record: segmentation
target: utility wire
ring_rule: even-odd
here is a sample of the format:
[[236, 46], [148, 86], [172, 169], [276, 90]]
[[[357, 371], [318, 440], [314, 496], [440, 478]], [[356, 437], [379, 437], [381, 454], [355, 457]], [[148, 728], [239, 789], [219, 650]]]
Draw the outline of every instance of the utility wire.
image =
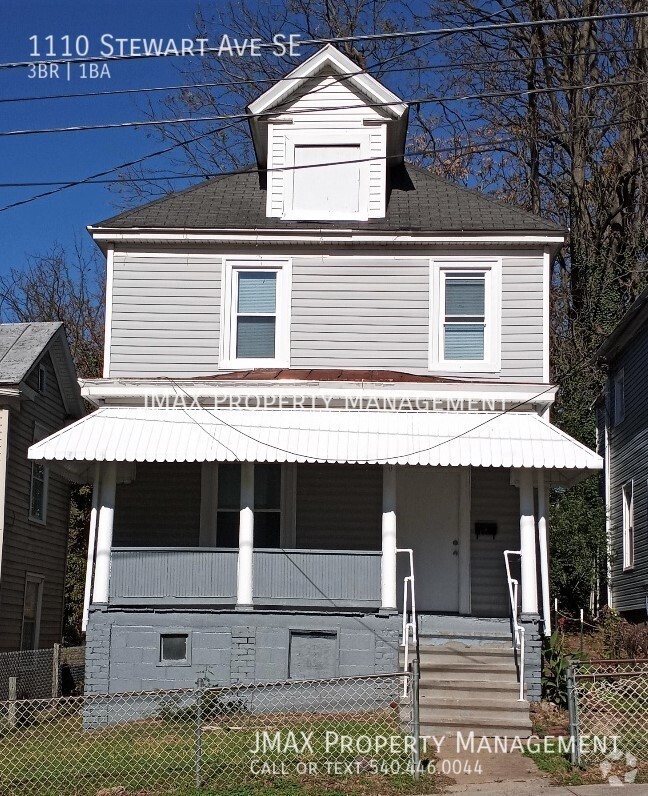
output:
[[[34, 186], [52, 184], [58, 186], [48, 191], [0, 207], [0, 212], [24, 205], [79, 185], [124, 182], [119, 178], [105, 180], [99, 179], [115, 171], [135, 165], [183, 146], [188, 145], [224, 129], [218, 128], [189, 139], [178, 142], [169, 147], [143, 156], [133, 161], [121, 164], [94, 175], [76, 181], [45, 183], [33, 183]], [[404, 155], [415, 156], [429, 156], [446, 153], [455, 153], [457, 157], [467, 157], [490, 151], [495, 147], [517, 142], [525, 138], [521, 135], [499, 139], [492, 143], [471, 146], [466, 144], [463, 152], [458, 151], [458, 147], [451, 146], [429, 150], [415, 150], [405, 151]], [[289, 171], [306, 168], [325, 167], [337, 164], [328, 162], [303, 166], [289, 166], [265, 168], [251, 167], [218, 173], [211, 175], [203, 173], [194, 176], [203, 179], [225, 177], [248, 173], [268, 174], [277, 171]], [[629, 119], [603, 123], [589, 126], [589, 130], [602, 129], [611, 129], [643, 120], [638, 117], [633, 117]], [[338, 165], [370, 161], [388, 160], [401, 157], [400, 155], [389, 155], [385, 156], [376, 156], [364, 159], [351, 159], [337, 162]], [[190, 179], [191, 175], [176, 175], [172, 177], [154, 177], [130, 178], [129, 181], [152, 182], [171, 179]], [[29, 187], [30, 183], [3, 183], [0, 187]], [[550, 131], [552, 136], [566, 134], [571, 130], [566, 129]]]
[[[365, 103], [363, 107], [374, 109], [390, 107], [401, 104], [415, 106], [432, 103], [443, 104], [450, 102], [464, 102], [488, 99], [504, 99], [514, 97], [593, 90], [603, 88], [617, 88], [642, 85], [648, 85], [648, 79], [630, 81], [608, 81], [586, 84], [503, 91], [454, 95], [450, 97], [434, 96], [378, 103]], [[52, 128], [0, 131], [0, 137], [7, 137], [89, 131], [109, 129], [137, 128], [142, 127], [200, 123], [217, 121], [259, 119], [277, 116], [277, 111], [271, 111], [255, 114], [249, 112], [197, 117], [186, 117], [157, 120], [148, 120], [129, 122], [121, 122]], [[358, 109], [357, 103], [348, 105], [326, 106], [292, 111], [293, 115]]]
[[[113, 90], [59, 94], [37, 96], [0, 98], [0, 103], [10, 103], [98, 97], [196, 89], [225, 87], [229, 88], [244, 85], [274, 84], [283, 80], [304, 80], [304, 78], [288, 75], [281, 78], [242, 79], [235, 81], [222, 81]], [[380, 75], [407, 72], [424, 72], [441, 70], [445, 71], [493, 65], [493, 61], [476, 61], [406, 66], [386, 69], [381, 69]], [[601, 50], [585, 50], [575, 53], [557, 54], [548, 58], [552, 59], [575, 58], [645, 51], [648, 47], [603, 49]], [[497, 66], [544, 60], [547, 56], [521, 56], [517, 58], [497, 60]], [[358, 71], [330, 75], [338, 79], [347, 79], [358, 75]], [[380, 63], [369, 67], [369, 72], [380, 67]], [[322, 76], [313, 76], [308, 80], [319, 80]]]
[[[299, 46], [312, 46], [355, 42], [443, 36], [465, 33], [525, 28], [550, 27], [577, 23], [634, 19], [648, 16], [648, 10], [635, 12], [622, 12], [610, 14], [578, 16], [549, 19], [483, 24], [376, 34], [363, 34], [340, 37], [300, 39], [294, 41]], [[149, 53], [100, 56], [87, 56], [72, 58], [60, 58], [4, 63], [0, 63], [0, 69], [9, 69], [29, 67], [38, 64], [65, 64], [110, 62], [165, 57], [188, 57], [197, 53], [159, 52]], [[222, 54], [222, 47], [198, 47], [202, 54]], [[257, 45], [262, 49], [277, 50], [277, 43], [269, 42], [261, 42]]]
[[[400, 459], [429, 452], [466, 436], [499, 418], [515, 410], [540, 398], [548, 392], [554, 389], [555, 385], [549, 385], [534, 396], [493, 414], [484, 421], [465, 431], [441, 441], [431, 446], [408, 452], [385, 457], [372, 458], [372, 461], [388, 463], [394, 460]], [[245, 437], [256, 444], [261, 445], [297, 458], [309, 458], [308, 454], [294, 451], [256, 438], [218, 416], [215, 411], [205, 407], [201, 407], [211, 416], [223, 425]], [[193, 397], [172, 377], [164, 377], [164, 380], [168, 381], [193, 401]], [[589, 366], [589, 362], [583, 362], [578, 366], [565, 375], [569, 377]], [[204, 431], [214, 438], [199, 420], [191, 416], [192, 420], [198, 424]], [[347, 463], [363, 463], [365, 460], [356, 460], [352, 462]]]

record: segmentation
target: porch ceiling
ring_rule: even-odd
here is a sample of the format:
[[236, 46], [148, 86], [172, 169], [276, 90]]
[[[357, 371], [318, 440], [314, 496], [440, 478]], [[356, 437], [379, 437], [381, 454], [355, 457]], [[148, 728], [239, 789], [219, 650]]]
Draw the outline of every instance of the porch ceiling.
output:
[[74, 479], [87, 480], [94, 462], [113, 461], [121, 462], [234, 461], [399, 464], [435, 466], [463, 466], [547, 469], [547, 477], [554, 483], [569, 483], [602, 468], [602, 458], [532, 412], [402, 412], [378, 410], [271, 409], [255, 410], [233, 409], [186, 409], [105, 407], [30, 447], [29, 459], [48, 461]]

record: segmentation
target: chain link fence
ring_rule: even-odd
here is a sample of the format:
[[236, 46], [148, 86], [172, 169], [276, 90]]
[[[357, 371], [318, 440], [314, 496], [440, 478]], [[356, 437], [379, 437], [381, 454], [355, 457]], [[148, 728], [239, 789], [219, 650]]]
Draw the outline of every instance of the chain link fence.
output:
[[[412, 675], [398, 674], [253, 684], [117, 694], [99, 694], [43, 700], [3, 701], [0, 705], [0, 795], [21, 794], [93, 795], [100, 789], [123, 788], [125, 792], [163, 793], [175, 789], [241, 783], [258, 777], [283, 779], [340, 775], [413, 773], [417, 761], [418, 735], [414, 722]], [[403, 696], [404, 677], [407, 681], [407, 696]]]
[[572, 762], [584, 765], [600, 762], [606, 758], [613, 759], [616, 754], [629, 754], [648, 761], [648, 660], [624, 660], [573, 661], [568, 676], [568, 685], [571, 733], [575, 740]]
[[85, 658], [85, 646], [67, 648], [56, 645], [50, 649], [28, 650], [0, 653], [0, 700], [19, 699], [42, 699], [64, 695], [75, 695], [83, 693]]

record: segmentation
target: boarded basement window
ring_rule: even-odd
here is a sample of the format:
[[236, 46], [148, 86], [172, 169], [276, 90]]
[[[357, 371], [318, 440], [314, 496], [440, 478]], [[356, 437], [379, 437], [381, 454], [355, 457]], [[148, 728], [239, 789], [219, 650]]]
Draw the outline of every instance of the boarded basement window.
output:
[[337, 668], [338, 648], [337, 633], [322, 631], [295, 631], [290, 631], [289, 668], [288, 676], [292, 679], [307, 679], [330, 678], [337, 676]]

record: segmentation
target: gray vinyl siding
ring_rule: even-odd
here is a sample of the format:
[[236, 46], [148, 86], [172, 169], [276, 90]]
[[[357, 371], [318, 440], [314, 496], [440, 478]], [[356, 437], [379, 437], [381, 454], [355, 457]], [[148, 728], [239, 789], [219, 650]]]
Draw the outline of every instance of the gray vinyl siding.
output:
[[[390, 369], [414, 373], [429, 374], [430, 302], [430, 262], [427, 256], [328, 256], [305, 254], [292, 257], [291, 332], [290, 365], [294, 368]], [[161, 252], [159, 256], [114, 252], [110, 364], [111, 377], [185, 377], [210, 375], [218, 371], [222, 254], [204, 255]], [[543, 377], [543, 253], [509, 252], [502, 257], [502, 298], [501, 373], [460, 375], [507, 381], [541, 381]], [[491, 250], [475, 250], [469, 254], [498, 255]]]
[[116, 494], [113, 539], [114, 547], [140, 546], [145, 547], [190, 547], [199, 545], [201, 488], [201, 463], [137, 463], [135, 479], [131, 484], [118, 484]]
[[[610, 501], [609, 512], [610, 526], [612, 595], [614, 608], [621, 611], [644, 611], [648, 594], [648, 403], [646, 396], [648, 389], [648, 325], [645, 325], [610, 368], [608, 415], [613, 425], [614, 412], [613, 399], [614, 394], [613, 379], [620, 369], [624, 370], [625, 413], [623, 421], [610, 429]], [[635, 566], [633, 570], [623, 571], [622, 487], [631, 479], [634, 483]]]
[[292, 318], [291, 331], [291, 365], [296, 368], [380, 368], [409, 371], [427, 370], [429, 338], [429, 264], [426, 260], [310, 257], [295, 257], [293, 262]]
[[[291, 345], [291, 366], [298, 368], [365, 368], [392, 369], [415, 373], [429, 373], [430, 269], [428, 259], [376, 258], [294, 257], [293, 262]], [[504, 256], [502, 266], [502, 372], [494, 375], [505, 381], [543, 381], [543, 256]]]
[[[508, 469], [494, 468], [472, 468], [471, 475], [471, 610], [473, 616], [504, 617], [510, 615], [507, 579], [503, 552], [507, 549], [519, 549], [519, 490], [510, 484], [510, 473]], [[482, 536], [478, 540], [475, 535], [475, 522], [496, 522], [498, 527], [496, 537]]]
[[220, 317], [221, 256], [160, 253], [159, 257], [115, 252], [113, 263], [112, 319], [111, 326], [111, 376], [166, 376], [175, 377], [209, 375], [217, 370]]
[[362, 465], [309, 464], [296, 467], [296, 547], [301, 548], [364, 550], [381, 550], [382, 488], [382, 470], [380, 466]]
[[501, 379], [506, 380], [524, 380], [543, 381], [543, 257], [503, 257], [502, 270], [502, 339], [501, 344], [502, 362]]
[[[26, 572], [41, 576], [44, 580], [39, 638], [39, 647], [48, 648], [61, 641], [69, 514], [70, 485], [50, 470], [49, 474], [46, 523], [42, 524], [29, 519], [31, 464], [27, 458], [27, 450], [33, 442], [34, 426], [36, 420], [52, 433], [64, 425], [67, 418], [55, 373], [49, 353], [39, 361], [46, 367], [46, 389], [44, 394], [38, 394], [34, 401], [23, 399], [20, 411], [10, 410], [8, 435], [9, 449], [7, 468], [5, 509], [5, 526], [0, 583], [0, 651], [20, 649]], [[38, 387], [38, 362], [25, 381], [33, 390]]]

